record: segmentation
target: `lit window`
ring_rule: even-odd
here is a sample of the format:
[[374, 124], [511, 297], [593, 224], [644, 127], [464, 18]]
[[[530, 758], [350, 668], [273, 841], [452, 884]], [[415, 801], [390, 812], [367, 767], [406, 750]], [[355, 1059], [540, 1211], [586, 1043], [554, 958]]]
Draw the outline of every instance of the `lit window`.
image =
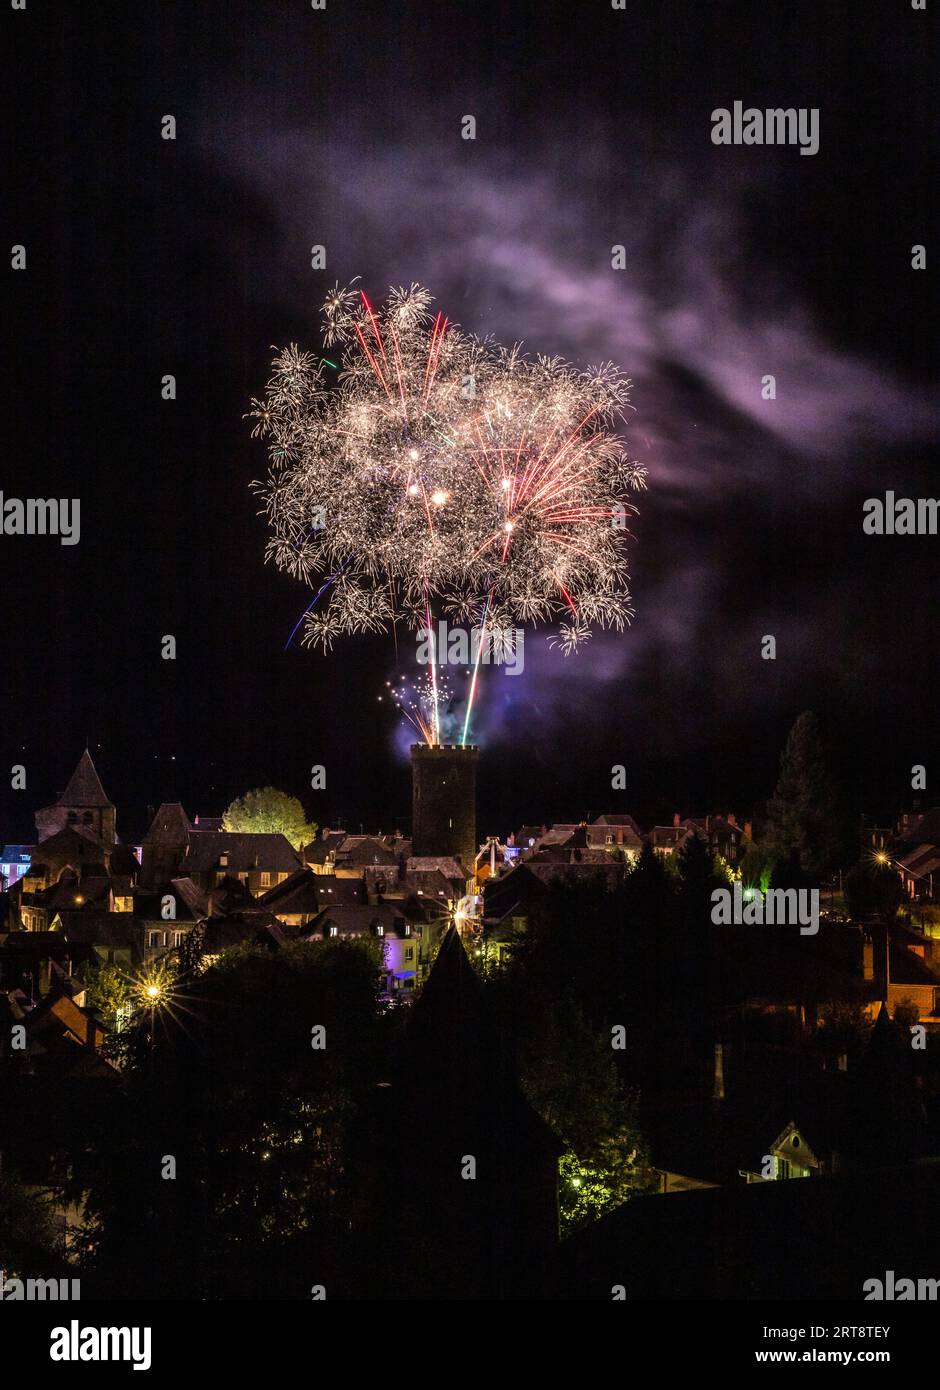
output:
[[266, 887], [270, 886], [270, 872], [263, 871], [260, 878], [261, 886]]

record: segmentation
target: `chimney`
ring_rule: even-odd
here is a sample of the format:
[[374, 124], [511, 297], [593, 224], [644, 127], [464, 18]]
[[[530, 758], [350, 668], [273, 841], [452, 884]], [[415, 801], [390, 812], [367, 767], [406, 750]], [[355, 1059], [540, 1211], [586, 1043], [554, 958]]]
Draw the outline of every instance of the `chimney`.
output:
[[681, 823], [679, 814], [675, 813], [673, 817], [673, 828], [679, 828]]

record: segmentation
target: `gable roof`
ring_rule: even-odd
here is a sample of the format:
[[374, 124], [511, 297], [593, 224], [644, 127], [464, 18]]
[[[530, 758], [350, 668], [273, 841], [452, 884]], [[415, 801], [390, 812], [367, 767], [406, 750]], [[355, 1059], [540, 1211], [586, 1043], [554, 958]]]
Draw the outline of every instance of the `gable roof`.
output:
[[218, 952], [245, 942], [266, 946], [272, 949], [284, 947], [289, 939], [282, 925], [272, 912], [254, 909], [247, 909], [207, 920], [204, 927], [206, 949], [211, 952]]
[[600, 814], [590, 825], [595, 826], [602, 826], [625, 827], [631, 829], [638, 836], [642, 834], [639, 825], [630, 814]]
[[[204, 918], [210, 913], [206, 895], [187, 877], [180, 877], [171, 880], [169, 885], [155, 890], [137, 890], [134, 895], [134, 917], [137, 921], [160, 922], [169, 925], [174, 921], [193, 922]], [[169, 895], [175, 904], [175, 917], [167, 919], [163, 915], [163, 899]]]
[[336, 862], [338, 866], [349, 865], [377, 865], [389, 866], [397, 864], [397, 857], [384, 842], [377, 837], [369, 836], [347, 836], [336, 852]]
[[31, 867], [34, 871], [48, 866], [47, 859], [58, 856], [69, 857], [76, 852], [82, 862], [88, 862], [93, 851], [98, 854], [98, 862], [102, 862], [109, 849], [89, 828], [76, 825], [69, 825], [49, 836], [37, 847], [32, 860]]
[[323, 934], [329, 926], [335, 926], [340, 935], [358, 936], [374, 934], [375, 926], [382, 926], [386, 935], [406, 935], [404, 928], [413, 914], [407, 913], [400, 904], [379, 903], [372, 905], [358, 905], [344, 904], [327, 906], [302, 930], [305, 938]]
[[319, 839], [313, 841], [305, 847], [303, 852], [306, 863], [324, 863], [329, 853], [335, 853], [347, 837], [344, 831], [326, 833]]
[[90, 910], [63, 910], [56, 913], [56, 918], [61, 922], [63, 938], [70, 943], [80, 943], [122, 949], [130, 949], [134, 946], [137, 925], [132, 914]]
[[89, 807], [114, 809], [102, 786], [90, 754], [87, 747], [78, 762], [66, 788], [55, 804], [66, 807]]
[[[322, 905], [318, 888], [318, 881], [328, 876], [316, 874], [306, 866], [290, 874], [286, 880], [268, 890], [259, 901], [259, 905], [277, 914], [290, 915], [313, 913], [319, 911]], [[329, 886], [333, 887], [332, 878]]]
[[405, 869], [409, 878], [416, 879], [422, 875], [438, 873], [449, 881], [462, 883], [466, 881], [468, 875], [453, 856], [411, 856], [406, 861]]
[[[181, 867], [185, 875], [224, 868], [230, 873], [244, 872], [257, 868], [262, 870], [292, 873], [302, 865], [300, 855], [294, 850], [285, 836], [279, 833], [191, 831]], [[227, 862], [224, 866], [220, 862], [222, 855], [227, 855]]]
[[172, 830], [188, 834], [196, 829], [190, 821], [181, 803], [165, 803], [159, 806], [146, 833], [148, 838], [158, 832], [166, 832]]

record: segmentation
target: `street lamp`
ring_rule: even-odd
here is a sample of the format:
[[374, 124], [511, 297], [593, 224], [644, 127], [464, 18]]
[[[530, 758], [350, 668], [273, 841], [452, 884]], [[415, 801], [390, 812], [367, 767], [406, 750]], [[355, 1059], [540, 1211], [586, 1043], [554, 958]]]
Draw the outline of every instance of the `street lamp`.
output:
[[169, 997], [169, 989], [162, 972], [143, 977], [138, 983], [137, 992], [143, 1006], [147, 1008], [149, 1013], [149, 1047], [152, 1056], [154, 1044], [154, 1027], [156, 1010], [166, 1003]]

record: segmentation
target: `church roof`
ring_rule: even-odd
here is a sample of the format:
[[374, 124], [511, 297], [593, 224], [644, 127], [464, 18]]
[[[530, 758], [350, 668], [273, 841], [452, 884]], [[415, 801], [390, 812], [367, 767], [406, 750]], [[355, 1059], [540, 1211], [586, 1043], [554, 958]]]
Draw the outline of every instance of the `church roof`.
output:
[[67, 807], [81, 807], [114, 808], [104, 791], [88, 749], [85, 749], [65, 790], [58, 800], [57, 805]]

